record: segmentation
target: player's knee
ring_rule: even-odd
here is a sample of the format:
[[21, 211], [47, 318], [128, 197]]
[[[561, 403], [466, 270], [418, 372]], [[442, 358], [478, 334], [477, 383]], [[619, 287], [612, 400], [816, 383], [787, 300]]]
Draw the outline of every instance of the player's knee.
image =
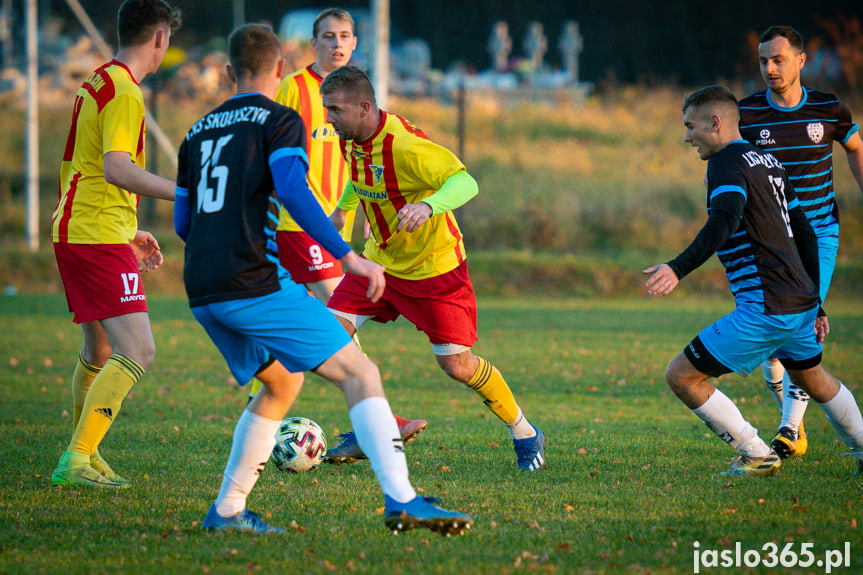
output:
[[665, 374], [666, 381], [670, 388], [678, 395], [686, 388], [686, 381], [683, 377], [678, 365], [679, 359], [677, 357], [671, 361], [667, 367]]
[[463, 360], [457, 356], [437, 356], [439, 365], [449, 377], [464, 384], [470, 381], [476, 371], [478, 362], [471, 363]]
[[133, 359], [145, 370], [151, 365], [155, 357], [155, 344], [151, 341], [147, 342], [141, 342], [136, 351], [136, 355]]

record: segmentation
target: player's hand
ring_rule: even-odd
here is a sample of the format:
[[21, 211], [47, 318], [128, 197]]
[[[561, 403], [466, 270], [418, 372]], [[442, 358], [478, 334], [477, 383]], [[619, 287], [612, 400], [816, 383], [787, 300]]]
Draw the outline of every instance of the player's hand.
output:
[[382, 296], [384, 292], [386, 283], [384, 273], [385, 267], [359, 256], [351, 250], [341, 261], [345, 269], [356, 275], [369, 279], [369, 285], [366, 296], [373, 302], [377, 302]]
[[138, 230], [135, 237], [130, 243], [139, 265], [139, 271], [147, 272], [157, 269], [164, 261], [159, 245], [155, 237], [149, 232]]
[[643, 274], [652, 274], [645, 283], [649, 294], [663, 296], [671, 293], [680, 282], [674, 271], [667, 264], [663, 263], [655, 266], [652, 266], [643, 270]]
[[814, 326], [816, 335], [816, 339], [819, 344], [823, 344], [824, 341], [830, 330], [828, 317], [826, 316], [820, 316], [816, 318]]
[[403, 229], [408, 232], [412, 232], [416, 230], [421, 226], [428, 221], [432, 214], [432, 207], [423, 202], [413, 204], [408, 204], [401, 208], [397, 215], [399, 222], [397, 228], [399, 230]]

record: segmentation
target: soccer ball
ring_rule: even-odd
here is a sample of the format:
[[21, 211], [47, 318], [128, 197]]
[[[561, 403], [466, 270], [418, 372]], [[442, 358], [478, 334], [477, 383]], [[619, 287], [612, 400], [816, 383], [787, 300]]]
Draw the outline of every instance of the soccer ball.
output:
[[301, 417], [291, 417], [283, 420], [276, 436], [276, 444], [271, 455], [271, 459], [280, 470], [298, 473], [317, 468], [323, 460], [327, 448], [326, 437], [320, 426], [309, 418]]

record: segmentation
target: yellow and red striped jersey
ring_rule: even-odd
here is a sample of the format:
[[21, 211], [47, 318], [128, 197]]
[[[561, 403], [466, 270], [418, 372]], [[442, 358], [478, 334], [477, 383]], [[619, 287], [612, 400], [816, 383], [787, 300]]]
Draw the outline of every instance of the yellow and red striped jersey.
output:
[[[321, 77], [313, 71], [310, 65], [284, 78], [275, 97], [276, 102], [293, 109], [301, 116], [306, 132], [306, 150], [309, 161], [309, 168], [307, 176], [309, 187], [327, 215], [333, 211], [347, 182], [346, 166], [339, 145], [339, 139], [331, 124], [326, 121], [326, 110], [323, 106], [320, 93]], [[302, 229], [283, 207], [279, 215], [278, 231], [301, 231]], [[341, 233], [346, 242], [350, 240], [353, 223], [353, 213]]]
[[81, 86], [75, 100], [71, 125], [61, 164], [58, 203], [52, 217], [52, 238], [54, 242], [82, 244], [125, 244], [133, 239], [137, 230], [137, 209], [141, 197], [106, 182], [104, 175], [104, 155], [113, 151], [128, 152], [136, 165], [145, 169], [145, 139], [144, 102], [140, 88], [128, 68], [120, 62], [113, 60], [94, 71]]
[[424, 279], [441, 275], [454, 269], [464, 261], [466, 256], [462, 235], [453, 213], [447, 212], [433, 216], [416, 231], [409, 233], [404, 230], [397, 230], [397, 213], [407, 203], [417, 203], [436, 192], [451, 175], [465, 168], [462, 162], [449, 150], [430, 141], [422, 131], [400, 116], [382, 111], [381, 123], [376, 132], [364, 141], [343, 141], [341, 147], [348, 164], [353, 191], [359, 199], [372, 231], [365, 245], [364, 255], [369, 259], [384, 266], [389, 274], [406, 279]]

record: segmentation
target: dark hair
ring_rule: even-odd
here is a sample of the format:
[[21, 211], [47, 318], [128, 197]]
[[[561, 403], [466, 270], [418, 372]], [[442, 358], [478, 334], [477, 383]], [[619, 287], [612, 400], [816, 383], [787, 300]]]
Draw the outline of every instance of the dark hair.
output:
[[235, 29], [228, 38], [228, 54], [230, 63], [237, 78], [254, 76], [271, 68], [282, 55], [281, 43], [270, 26], [263, 24], [246, 24]]
[[138, 46], [148, 41], [156, 28], [163, 26], [168, 26], [173, 34], [182, 24], [181, 12], [179, 8], [171, 6], [166, 0], [125, 0], [118, 10], [117, 22], [117, 31], [119, 46], [124, 47]]
[[683, 103], [682, 110], [684, 113], [691, 107], [698, 109], [707, 104], [712, 104], [734, 110], [734, 115], [739, 118], [736, 111], [738, 110], [738, 103], [737, 99], [729, 89], [723, 86], [715, 85], [702, 88], [686, 96]]
[[790, 26], [771, 26], [760, 36], [759, 43], [764, 43], [772, 40], [778, 37], [782, 37], [786, 38], [791, 46], [799, 52], [805, 52], [805, 43], [802, 34]]
[[356, 28], [354, 20], [349, 12], [346, 10], [338, 8], [326, 8], [318, 14], [313, 24], [313, 37], [316, 38], [319, 32], [320, 24], [325, 18], [332, 17], [342, 21], [347, 22], [351, 25], [352, 33], [356, 36]]
[[375, 95], [373, 86], [367, 74], [361, 69], [355, 65], [349, 64], [341, 67], [329, 73], [320, 86], [320, 93], [323, 95], [339, 90], [349, 93], [356, 94], [361, 100], [365, 100], [375, 103]]

